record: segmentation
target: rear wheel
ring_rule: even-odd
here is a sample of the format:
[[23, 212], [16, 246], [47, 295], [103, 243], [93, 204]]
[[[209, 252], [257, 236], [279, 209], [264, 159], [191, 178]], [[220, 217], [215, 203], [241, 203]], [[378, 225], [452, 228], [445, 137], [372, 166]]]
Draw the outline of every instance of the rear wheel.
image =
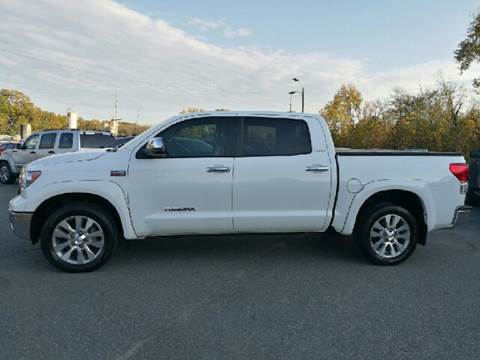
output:
[[12, 172], [8, 163], [4, 162], [0, 163], [0, 183], [5, 184], [12, 184], [15, 180], [16, 176]]
[[407, 209], [393, 204], [383, 203], [365, 209], [360, 216], [356, 227], [354, 235], [359, 246], [366, 257], [375, 264], [384, 265], [393, 265], [401, 263], [411, 256], [416, 247], [418, 238], [418, 224], [415, 218]]
[[115, 221], [111, 215], [104, 208], [88, 203], [73, 203], [55, 211], [47, 220], [42, 229], [40, 238], [42, 251], [44, 255], [51, 264], [60, 269], [71, 272], [82, 272], [94, 270], [101, 266], [110, 258], [117, 244], [118, 232]]

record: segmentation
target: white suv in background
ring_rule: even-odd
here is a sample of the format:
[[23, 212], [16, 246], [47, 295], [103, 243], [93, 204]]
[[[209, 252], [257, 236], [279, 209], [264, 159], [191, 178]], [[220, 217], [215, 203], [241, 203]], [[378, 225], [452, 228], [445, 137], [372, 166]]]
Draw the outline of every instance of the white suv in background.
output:
[[115, 143], [115, 139], [110, 132], [105, 132], [74, 130], [54, 130], [35, 133], [28, 137], [22, 145], [19, 144], [16, 149], [5, 151], [0, 157], [0, 182], [3, 184], [9, 184], [15, 181], [24, 166], [33, 161], [51, 155], [79, 151], [85, 149], [95, 149], [112, 147]]

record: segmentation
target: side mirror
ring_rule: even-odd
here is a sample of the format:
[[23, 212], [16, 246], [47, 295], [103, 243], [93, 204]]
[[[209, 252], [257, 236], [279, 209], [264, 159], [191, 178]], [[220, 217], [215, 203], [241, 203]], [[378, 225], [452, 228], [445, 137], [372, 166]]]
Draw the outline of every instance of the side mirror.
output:
[[24, 150], [27, 148], [21, 143], [17, 143], [16, 145], [16, 149], [20, 150]]
[[152, 158], [159, 158], [166, 157], [167, 155], [164, 144], [163, 140], [161, 137], [157, 137], [149, 140], [146, 146], [144, 153], [147, 157]]

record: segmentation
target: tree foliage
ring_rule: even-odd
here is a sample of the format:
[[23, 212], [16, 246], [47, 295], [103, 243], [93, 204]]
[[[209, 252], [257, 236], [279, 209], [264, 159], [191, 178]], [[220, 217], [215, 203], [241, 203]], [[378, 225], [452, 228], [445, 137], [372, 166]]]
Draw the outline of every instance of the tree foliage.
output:
[[324, 116], [330, 128], [337, 147], [366, 148], [404, 149], [410, 148], [425, 149], [436, 151], [454, 151], [463, 152], [466, 156], [471, 149], [480, 148], [480, 106], [471, 99], [467, 99], [463, 88], [441, 80], [434, 89], [422, 90], [415, 94], [410, 94], [400, 89], [396, 89], [390, 98], [384, 101], [366, 102], [359, 91], [352, 85], [342, 86], [334, 96], [333, 100], [329, 102], [320, 110], [320, 114]]
[[[65, 129], [68, 125], [67, 116], [45, 111], [34, 105], [30, 98], [26, 95], [19, 91], [6, 89], [0, 89], [0, 134], [13, 135], [19, 134], [21, 125], [30, 124], [33, 131], [39, 131], [49, 129]], [[119, 135], [123, 136], [136, 135], [150, 127], [129, 122], [119, 122]], [[105, 120], [91, 120], [79, 119], [79, 128], [86, 130], [108, 130]]]
[[[457, 48], [454, 53], [455, 59], [459, 65], [460, 72], [463, 72], [469, 69], [473, 62], [480, 62], [480, 13], [478, 13], [470, 24], [467, 30], [467, 35], [465, 39], [459, 43]], [[476, 88], [480, 88], [480, 78], [476, 78], [473, 83]]]

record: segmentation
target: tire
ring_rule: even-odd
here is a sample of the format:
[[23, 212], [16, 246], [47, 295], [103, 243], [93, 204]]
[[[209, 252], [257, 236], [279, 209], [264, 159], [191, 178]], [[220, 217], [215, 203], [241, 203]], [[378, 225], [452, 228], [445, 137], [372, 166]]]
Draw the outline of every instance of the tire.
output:
[[11, 170], [9, 165], [7, 162], [4, 162], [0, 163], [0, 183], [5, 184], [11, 184], [15, 182], [16, 176]]
[[416, 248], [418, 240], [419, 228], [417, 221], [413, 215], [405, 208], [389, 203], [381, 203], [369, 207], [363, 210], [358, 219], [354, 234], [355, 240], [361, 250], [368, 260], [377, 265], [397, 265], [408, 259], [413, 253]]
[[86, 272], [95, 270], [105, 264], [116, 249], [119, 236], [115, 220], [109, 212], [102, 207], [91, 203], [83, 202], [75, 202], [55, 210], [47, 219], [42, 228], [40, 236], [41, 249], [45, 257], [51, 264], [59, 269], [69, 272]]

